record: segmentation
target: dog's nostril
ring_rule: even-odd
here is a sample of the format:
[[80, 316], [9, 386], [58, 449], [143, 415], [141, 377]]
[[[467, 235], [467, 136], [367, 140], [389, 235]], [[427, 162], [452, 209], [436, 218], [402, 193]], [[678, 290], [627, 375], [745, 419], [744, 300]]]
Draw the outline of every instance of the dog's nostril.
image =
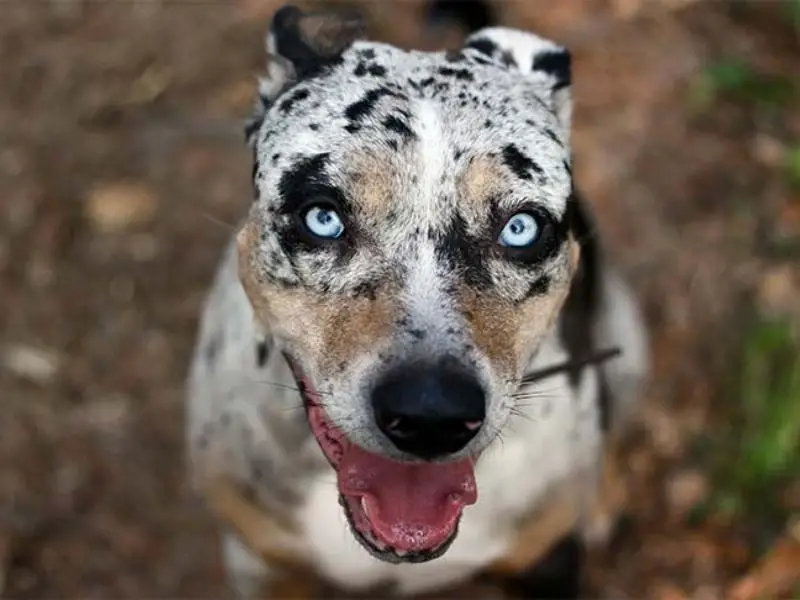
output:
[[458, 452], [479, 432], [485, 418], [485, 395], [481, 385], [474, 376], [449, 369], [418, 368], [397, 370], [386, 376], [375, 388], [372, 395], [372, 404], [377, 425], [398, 449], [421, 458], [429, 459]]

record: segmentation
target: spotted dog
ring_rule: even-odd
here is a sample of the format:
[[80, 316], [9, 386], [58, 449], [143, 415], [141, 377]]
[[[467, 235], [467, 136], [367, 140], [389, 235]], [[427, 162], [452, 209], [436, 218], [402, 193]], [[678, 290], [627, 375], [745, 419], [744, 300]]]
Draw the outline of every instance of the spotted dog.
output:
[[[260, 82], [257, 107], [245, 130], [253, 155], [253, 203], [223, 258], [203, 314], [188, 383], [188, 447], [192, 481], [221, 522], [223, 555], [235, 589], [244, 597], [263, 595], [286, 574], [312, 572], [344, 589], [414, 594], [458, 583], [486, 571], [530, 583], [524, 594], [564, 595], [577, 594], [582, 546], [603, 537], [617, 512], [609, 441], [631, 411], [647, 371], [646, 338], [634, 296], [601, 254], [590, 212], [574, 186], [570, 142], [570, 55], [565, 48], [528, 32], [491, 26], [472, 32], [460, 49], [435, 53], [405, 50], [365, 39], [363, 21], [351, 13], [308, 13], [287, 6], [275, 13], [268, 35], [268, 73]], [[616, 347], [622, 355], [603, 363], [591, 361], [592, 353]], [[534, 375], [561, 363], [547, 378]]]

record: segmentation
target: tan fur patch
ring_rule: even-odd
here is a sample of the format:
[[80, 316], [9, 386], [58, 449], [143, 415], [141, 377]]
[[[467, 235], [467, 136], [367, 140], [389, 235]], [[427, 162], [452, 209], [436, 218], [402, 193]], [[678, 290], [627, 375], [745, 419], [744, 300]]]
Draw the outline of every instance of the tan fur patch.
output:
[[368, 351], [390, 336], [397, 311], [396, 296], [388, 285], [377, 291], [374, 297], [322, 296], [301, 287], [282, 288], [259, 281], [253, 265], [252, 254], [257, 237], [253, 232], [254, 226], [248, 222], [238, 236], [241, 281], [254, 310], [257, 320], [262, 327], [270, 326], [288, 337], [324, 377], [335, 372], [341, 364], [349, 362], [359, 355]]
[[225, 524], [233, 529], [245, 545], [255, 554], [261, 557], [269, 566], [288, 572], [301, 572], [309, 567], [305, 557], [308, 551], [301, 536], [296, 530], [295, 524], [269, 513], [261, 506], [253, 503], [246, 494], [229, 481], [223, 480], [215, 480], [207, 485], [204, 492], [213, 514]]
[[486, 294], [480, 294], [465, 286], [460, 290], [459, 296], [462, 311], [466, 315], [476, 346], [484, 352], [499, 372], [508, 375], [515, 375], [521, 367], [520, 361], [530, 348], [547, 334], [553, 327], [569, 291], [568, 282], [576, 270], [580, 253], [579, 245], [570, 238], [569, 247], [570, 277], [568, 281], [560, 284], [553, 283], [546, 295], [533, 297], [518, 305], [499, 297]]
[[383, 154], [360, 154], [353, 157], [348, 165], [349, 197], [357, 213], [364, 216], [369, 220], [382, 220], [391, 212], [395, 198], [394, 173], [392, 166], [393, 157]]
[[461, 198], [465, 200], [467, 204], [472, 205], [484, 206], [498, 188], [498, 181], [502, 181], [505, 177], [504, 173], [497, 160], [486, 156], [472, 159], [459, 179], [458, 190]]

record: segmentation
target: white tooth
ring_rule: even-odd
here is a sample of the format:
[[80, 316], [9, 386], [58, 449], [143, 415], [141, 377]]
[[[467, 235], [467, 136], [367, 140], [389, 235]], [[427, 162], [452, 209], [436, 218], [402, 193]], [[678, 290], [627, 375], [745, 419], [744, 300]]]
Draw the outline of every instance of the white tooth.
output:
[[369, 513], [367, 507], [367, 503], [365, 497], [362, 496], [361, 501], [361, 507], [367, 517], [369, 517]]
[[394, 551], [396, 555], [401, 558], [405, 557], [407, 554], [407, 552], [403, 550], [398, 549]]

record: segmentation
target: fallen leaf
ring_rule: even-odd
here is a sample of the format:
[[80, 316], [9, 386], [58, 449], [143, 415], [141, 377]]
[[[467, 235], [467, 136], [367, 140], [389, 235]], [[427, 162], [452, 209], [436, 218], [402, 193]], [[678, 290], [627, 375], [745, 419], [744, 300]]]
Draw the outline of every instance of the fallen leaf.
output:
[[761, 598], [776, 597], [789, 592], [796, 586], [800, 585], [800, 542], [787, 537], [781, 539], [772, 549], [756, 566], [752, 571], [736, 582], [729, 589], [729, 593], [725, 596], [731, 600], [757, 600]]
[[59, 370], [60, 358], [56, 352], [49, 350], [21, 344], [14, 344], [5, 348], [0, 356], [0, 363], [4, 368], [18, 376], [42, 384], [51, 381]]
[[709, 485], [707, 477], [698, 470], [688, 469], [672, 475], [666, 482], [666, 496], [673, 513], [680, 518], [684, 517], [696, 506], [707, 498], [709, 491]]
[[85, 213], [94, 229], [103, 233], [116, 233], [129, 228], [149, 223], [153, 220], [157, 212], [157, 201], [154, 193], [147, 187], [141, 184], [129, 182], [118, 182], [98, 185], [91, 189], [85, 201]]

